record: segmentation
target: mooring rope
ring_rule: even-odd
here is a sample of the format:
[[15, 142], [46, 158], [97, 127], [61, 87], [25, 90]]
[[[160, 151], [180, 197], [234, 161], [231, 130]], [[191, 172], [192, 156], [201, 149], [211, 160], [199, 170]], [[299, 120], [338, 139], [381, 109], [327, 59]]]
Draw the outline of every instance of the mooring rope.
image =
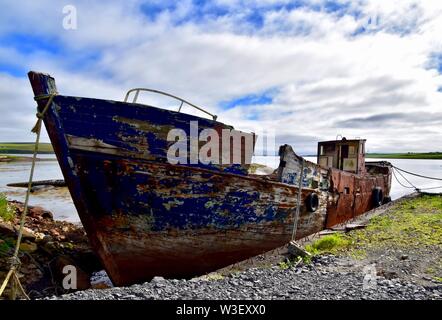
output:
[[27, 300], [30, 299], [20, 282], [17, 273], [21, 263], [19, 257], [20, 246], [22, 239], [25, 220], [28, 209], [29, 197], [31, 192], [33, 176], [35, 167], [36, 159], [38, 152], [41, 130], [41, 124], [44, 116], [52, 102], [56, 94], [55, 94], [41, 95], [34, 98], [36, 101], [44, 99], [49, 99], [42, 111], [37, 113], [37, 121], [31, 132], [36, 133], [37, 134], [35, 143], [32, 161], [29, 179], [28, 186], [25, 198], [24, 209], [21, 215], [20, 222], [20, 226], [13, 256], [11, 258], [10, 269], [0, 288], [0, 297], [1, 297], [11, 277], [14, 282], [12, 285], [12, 289], [11, 293], [12, 299], [16, 299], [16, 285]]
[[[412, 183], [406, 178], [402, 172], [415, 176], [426, 179], [437, 180], [442, 180], [441, 178], [431, 177], [422, 175], [404, 170], [395, 166], [392, 166], [393, 168], [392, 172], [394, 177], [399, 184], [403, 187], [407, 188], [414, 189], [418, 192], [422, 190], [429, 190], [442, 188], [442, 186], [419, 188]], [[401, 182], [396, 175], [396, 171], [407, 183], [411, 186], [407, 186], [401, 183]]]
[[400, 185], [405, 188], [414, 189], [416, 188], [413, 186], [408, 186], [403, 184], [396, 175], [396, 171], [394, 168], [392, 171], [394, 177], [399, 184]]
[[401, 171], [399, 171], [396, 169], [395, 169], [398, 174], [411, 186], [416, 189], [419, 189], [405, 177], [404, 174], [401, 173]]
[[411, 172], [405, 170], [397, 167], [395, 166], [391, 166], [394, 168], [405, 173], [415, 176], [428, 179], [437, 180], [442, 181], [442, 178], [434, 177], [432, 177], [426, 176]]

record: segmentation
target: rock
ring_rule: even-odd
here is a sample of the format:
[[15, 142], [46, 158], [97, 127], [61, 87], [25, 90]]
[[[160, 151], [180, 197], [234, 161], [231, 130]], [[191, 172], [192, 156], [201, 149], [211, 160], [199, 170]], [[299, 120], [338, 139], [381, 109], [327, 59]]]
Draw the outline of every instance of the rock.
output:
[[404, 254], [404, 255], [401, 256], [401, 260], [406, 260], [410, 257], [409, 256]]
[[38, 245], [43, 245], [54, 240], [53, 239], [51, 236], [42, 234], [40, 233], [36, 239], [36, 243], [40, 244]]
[[163, 278], [164, 277], [159, 276], [155, 276], [151, 281], [151, 283], [156, 283], [161, 282], [166, 280]]
[[102, 271], [94, 272], [92, 275], [90, 280], [91, 284], [91, 288], [100, 289], [112, 288], [114, 286], [113, 285], [105, 270], [100, 270]]
[[6, 237], [15, 237], [16, 235], [15, 230], [11, 224], [4, 222], [0, 222], [0, 234]]
[[40, 246], [40, 248], [48, 254], [50, 255], [54, 255], [57, 253], [58, 249], [55, 242], [51, 241], [46, 241], [48, 242], [43, 242]]
[[23, 242], [21, 243], [20, 244], [20, 250], [26, 252], [33, 252], [37, 250], [37, 245], [35, 243], [31, 242]]
[[[25, 241], [25, 239], [33, 241], [35, 241], [36, 237], [35, 233], [30, 229], [26, 227], [24, 227], [22, 231], [22, 237]], [[19, 226], [16, 226], [15, 228], [17, 235], [19, 232]]]
[[41, 217], [45, 219], [53, 220], [53, 214], [49, 211], [48, 211], [41, 207], [37, 206], [33, 207], [30, 207], [29, 210], [28, 215], [33, 218], [36, 218]]

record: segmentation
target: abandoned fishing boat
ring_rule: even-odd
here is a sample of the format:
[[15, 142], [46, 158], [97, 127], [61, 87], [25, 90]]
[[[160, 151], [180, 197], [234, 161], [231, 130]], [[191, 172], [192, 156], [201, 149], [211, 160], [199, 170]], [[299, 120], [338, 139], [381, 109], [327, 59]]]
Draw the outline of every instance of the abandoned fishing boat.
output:
[[[298, 239], [357, 216], [388, 200], [391, 182], [391, 165], [386, 162], [365, 163], [365, 140], [334, 140], [318, 143], [318, 165], [295, 154], [289, 145], [279, 147], [280, 163], [276, 171], [266, 177], [248, 173], [255, 138], [254, 134], [236, 131], [232, 127], [216, 121], [216, 117], [207, 112], [211, 119], [136, 103], [137, 95], [144, 89], [136, 89], [129, 91], [124, 102], [59, 95], [53, 78], [43, 73], [29, 72], [29, 77], [40, 112], [73, 200], [91, 243], [115, 285], [125, 285], [145, 281], [155, 276], [174, 277], [186, 277], [205, 273], [283, 245], [290, 241], [294, 230]], [[223, 158], [218, 162], [192, 158], [192, 152], [180, 156], [178, 162], [170, 161], [178, 153], [170, 148], [178, 142], [169, 140], [171, 129], [183, 136], [185, 146], [191, 144], [199, 153], [205, 146], [192, 140], [192, 136], [202, 136], [208, 132], [238, 134], [242, 137], [238, 145], [230, 146], [231, 138], [217, 140], [221, 152], [229, 150], [228, 155], [216, 154], [215, 150], [205, 153], [210, 159]], [[179, 98], [181, 108], [184, 102], [202, 112], [204, 110]], [[240, 157], [233, 161], [235, 150], [240, 152]], [[132, 102], [127, 102], [130, 92], [135, 96]], [[247, 141], [252, 141], [252, 148], [247, 146]]]

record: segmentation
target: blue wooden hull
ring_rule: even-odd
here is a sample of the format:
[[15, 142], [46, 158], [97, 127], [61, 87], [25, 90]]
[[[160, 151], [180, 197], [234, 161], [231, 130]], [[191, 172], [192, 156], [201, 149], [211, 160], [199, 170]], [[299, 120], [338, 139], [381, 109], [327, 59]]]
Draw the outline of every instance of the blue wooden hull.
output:
[[[218, 122], [180, 113], [137, 104], [57, 95], [44, 117], [44, 121], [63, 173], [82, 222], [93, 246], [114, 283], [122, 285], [148, 280], [153, 276], [184, 277], [211, 271], [288, 243], [291, 236], [298, 189], [292, 185], [248, 176], [244, 165], [218, 166], [201, 164], [185, 165], [170, 165], [166, 156], [168, 145], [165, 136], [169, 128], [180, 128], [188, 132], [190, 121], [198, 121], [200, 130], [207, 128], [221, 129], [230, 127]], [[302, 206], [297, 238], [305, 236], [323, 229], [325, 223], [327, 196], [320, 193], [320, 208], [313, 215]], [[35, 95], [51, 93], [55, 86], [47, 75], [29, 73]], [[304, 187], [301, 197], [302, 202], [312, 190]], [[47, 102], [39, 99], [40, 111]]]

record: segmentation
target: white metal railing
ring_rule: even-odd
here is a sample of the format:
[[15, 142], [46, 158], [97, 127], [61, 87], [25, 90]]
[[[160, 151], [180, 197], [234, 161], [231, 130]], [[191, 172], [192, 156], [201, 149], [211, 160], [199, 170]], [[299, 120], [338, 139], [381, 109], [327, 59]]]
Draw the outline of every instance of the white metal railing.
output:
[[124, 102], [128, 102], [129, 97], [132, 92], [135, 92], [134, 99], [133, 97], [132, 103], [136, 103], [140, 91], [143, 91], [155, 93], [167, 96], [175, 99], [180, 101], [181, 103], [178, 109], [178, 112], [180, 112], [182, 108], [184, 103], [200, 111], [209, 115], [213, 118], [215, 122], [217, 118], [217, 115], [212, 114], [204, 109], [193, 104], [181, 98], [168, 93], [153, 89], [143, 88], [134, 88], [132, 89], [131, 89], [127, 92], [125, 97]]

